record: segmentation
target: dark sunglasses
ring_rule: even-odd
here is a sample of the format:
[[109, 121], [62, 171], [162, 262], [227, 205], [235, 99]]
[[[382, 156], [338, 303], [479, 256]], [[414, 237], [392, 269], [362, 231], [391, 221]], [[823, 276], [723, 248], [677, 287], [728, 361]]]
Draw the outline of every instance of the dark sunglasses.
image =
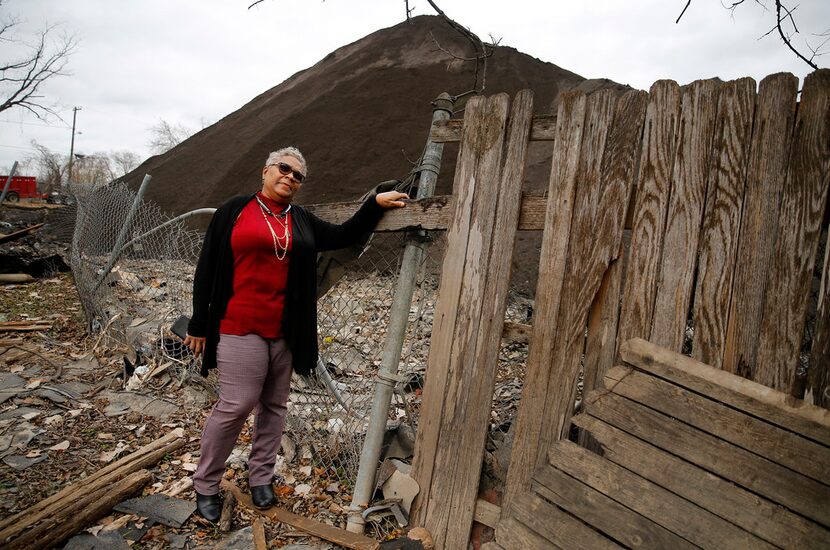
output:
[[276, 166], [282, 175], [288, 175], [290, 174], [297, 183], [302, 183], [305, 177], [300, 171], [293, 170], [291, 166], [283, 162], [279, 162], [274, 164], [270, 164], [267, 166]]

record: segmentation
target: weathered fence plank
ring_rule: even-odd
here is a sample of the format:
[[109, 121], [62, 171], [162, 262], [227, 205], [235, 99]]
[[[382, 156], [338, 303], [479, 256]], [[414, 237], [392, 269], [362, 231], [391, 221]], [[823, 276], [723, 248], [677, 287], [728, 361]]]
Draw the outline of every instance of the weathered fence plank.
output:
[[721, 368], [727, 325], [738, 238], [755, 101], [755, 81], [749, 77], [723, 84], [720, 89], [714, 143], [707, 195], [707, 202], [699, 252], [697, 282], [693, 307], [694, 331], [692, 350], [693, 357], [714, 367]]
[[822, 219], [826, 208], [828, 187], [830, 183], [830, 77], [830, 70], [823, 69], [814, 72], [806, 77], [797, 114], [793, 147], [781, 200], [777, 240], [772, 258], [759, 342], [755, 380], [763, 384], [798, 397], [796, 374], [810, 288]]
[[667, 452], [661, 450], [623, 431], [587, 414], [582, 414], [574, 417], [574, 423], [591, 434], [593, 438], [601, 444], [604, 458], [638, 475], [651, 481], [777, 546], [800, 548], [827, 548], [830, 543], [830, 532], [776, 504], [770, 502], [717, 476], [710, 475], [703, 470]]
[[[827, 408], [830, 404], [830, 397], [827, 393], [830, 376], [830, 237], [828, 237], [824, 253], [824, 262], [820, 289], [818, 297], [815, 328], [811, 353], [811, 362], [806, 391], [805, 399], [817, 405]], [[825, 235], [830, 235], [830, 224], [825, 230]]]
[[[583, 367], [583, 392], [600, 387], [602, 379], [608, 369], [612, 367], [615, 360], [622, 280], [624, 252], [622, 246], [616, 259], [609, 264], [588, 314], [586, 343]], [[596, 446], [586, 439], [584, 433], [580, 433], [579, 442], [582, 447], [598, 450]]]
[[697, 546], [714, 549], [727, 548], [775, 548], [765, 542], [730, 523], [670, 492], [568, 441], [559, 441], [551, 449], [551, 464], [582, 482]]
[[[518, 219], [521, 187], [508, 185], [516, 176], [521, 181], [524, 170], [533, 104], [531, 92], [523, 91], [516, 96], [511, 113], [504, 170], [500, 167], [508, 100], [504, 94], [486, 100], [481, 123], [473, 128], [470, 138], [473, 155], [460, 156], [459, 163], [478, 162], [472, 181], [460, 180], [460, 184], [476, 188], [470, 209], [469, 234], [465, 240], [463, 272], [451, 275], [463, 277], [460, 288], [444, 298], [443, 284], [439, 294], [439, 304], [446, 300], [454, 307], [461, 322], [444, 326], [444, 330], [452, 333], [452, 340], [443, 346], [430, 350], [430, 369], [441, 362], [439, 374], [445, 374], [439, 382], [444, 403], [436, 424], [442, 434], [436, 444], [432, 465], [420, 460], [420, 472], [432, 468], [430, 484], [419, 501], [418, 513], [438, 547], [454, 548], [466, 546], [473, 519], [480, 471], [503, 324], [513, 246]], [[429, 387], [436, 373], [429, 369], [426, 381]], [[446, 267], [456, 260], [447, 259], [443, 275], [448, 275]], [[459, 471], [468, 473], [459, 477]]]
[[613, 367], [604, 380], [605, 389], [656, 410], [736, 445], [823, 483], [828, 481], [830, 460], [830, 448], [773, 425], [670, 383], [625, 367]]
[[646, 115], [631, 243], [620, 318], [618, 342], [623, 342], [633, 337], [649, 338], [651, 330], [658, 272], [662, 253], [664, 233], [670, 195], [676, 137], [680, 106], [680, 88], [674, 81], [663, 80], [657, 82], [651, 87]]
[[537, 463], [539, 450], [538, 444], [542, 423], [538, 413], [544, 403], [551, 370], [549, 366], [553, 350], [551, 344], [556, 333], [556, 323], [566, 263], [566, 255], [572, 217], [577, 167], [585, 117], [586, 99], [584, 93], [568, 92], [560, 98], [557, 117], [557, 134], [553, 150], [553, 159], [548, 192], [549, 198], [542, 244], [534, 313], [537, 319], [543, 319], [547, 322], [533, 324], [523, 393], [516, 421], [517, 425], [503, 504], [503, 518], [515, 497], [529, 489], [531, 475]]
[[456, 198], [455, 214], [449, 227], [439, 292], [439, 300], [436, 305], [428, 363], [428, 374], [426, 378], [413, 460], [413, 476], [419, 484], [420, 492], [414, 503], [413, 520], [418, 524], [422, 524], [431, 485], [445, 399], [445, 385], [450, 369], [448, 357], [452, 349], [454, 331], [457, 324], [466, 257], [468, 236], [474, 223], [472, 216], [476, 187], [482, 181], [478, 173], [491, 171], [493, 165], [497, 165], [501, 154], [501, 139], [497, 147], [477, 147], [476, 133], [486, 133], [488, 105], [483, 98], [472, 98], [465, 109], [465, 120], [469, 121], [465, 127], [461, 142], [453, 187]]
[[777, 232], [781, 185], [785, 178], [791, 142], [798, 84], [798, 79], [790, 74], [769, 75], [760, 82], [746, 183], [736, 264], [722, 367], [729, 372], [751, 379], [755, 370], [755, 362], [770, 260]]
[[701, 224], [705, 202], [707, 178], [717, 105], [718, 83], [711, 79], [693, 82], [683, 93], [672, 177], [673, 183], [670, 197], [655, 301], [653, 323], [650, 341], [679, 352], [683, 345], [690, 304]]
[[606, 422], [715, 474], [726, 478], [746, 488], [826, 526], [830, 520], [830, 488], [822, 484], [718, 438], [705, 433], [682, 422], [676, 421], [649, 408], [610, 392], [594, 391], [586, 397], [588, 414]]
[[[460, 312], [466, 323], [456, 327], [451, 360], [454, 375], [447, 382], [447, 402], [441, 428], [448, 440], [439, 446], [435, 462], [438, 475], [434, 475], [430, 498], [439, 505], [427, 510], [425, 524], [437, 542], [443, 537], [440, 529], [429, 528], [434, 525], [446, 527], [444, 548], [459, 548], [467, 545], [479, 483], [479, 475], [486, 438], [509, 284], [511, 263], [519, 210], [521, 186], [508, 184], [516, 178], [523, 179], [533, 102], [532, 92], [524, 91], [515, 96], [511, 110], [504, 166], [499, 179], [499, 165], [480, 177], [496, 179], [490, 184], [483, 182], [477, 188], [477, 193], [491, 193], [489, 200], [481, 200], [473, 216], [482, 236], [471, 233], [467, 252], [473, 259], [466, 271]], [[476, 247], [475, 238], [482, 238], [480, 249]], [[458, 476], [458, 471], [467, 472], [467, 476]]]
[[559, 313], [552, 366], [555, 374], [549, 379], [547, 399], [542, 413], [543, 429], [540, 444], [545, 445], [567, 434], [576, 390], [577, 374], [581, 357], [584, 351], [584, 334], [589, 310], [599, 290], [603, 277], [611, 262], [616, 259], [620, 250], [625, 216], [634, 180], [634, 168], [638, 157], [647, 97], [646, 93], [633, 91], [620, 96], [612, 112], [598, 97], [598, 110], [603, 114], [594, 130], [586, 123], [586, 130], [601, 134], [604, 125], [614, 116], [605, 144], [587, 150], [584, 138], [582, 156], [592, 163], [590, 157], [598, 154], [603, 157], [599, 173], [593, 176], [582, 178], [586, 186], [579, 191], [571, 230], [572, 234]]

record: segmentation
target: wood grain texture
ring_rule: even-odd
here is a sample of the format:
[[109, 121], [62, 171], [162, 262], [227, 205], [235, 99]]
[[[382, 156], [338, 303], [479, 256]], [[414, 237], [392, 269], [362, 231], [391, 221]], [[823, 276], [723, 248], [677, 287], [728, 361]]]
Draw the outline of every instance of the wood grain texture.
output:
[[607, 390], [644, 405], [761, 456], [822, 483], [830, 483], [830, 448], [720, 403], [650, 375], [624, 367], [613, 367], [607, 374], [603, 382]]
[[633, 339], [621, 344], [620, 357], [624, 362], [682, 387], [701, 394], [763, 419], [770, 423], [800, 434], [830, 447], [830, 411], [810, 404], [768, 387], [701, 363], [696, 360], [662, 348], [641, 339]]
[[661, 450], [585, 413], [574, 417], [574, 423], [591, 434], [593, 438], [601, 444], [604, 458], [642, 477], [647, 479], [763, 539], [780, 547], [805, 548], [827, 548], [830, 543], [830, 531], [719, 477], [711, 474], [671, 454]]
[[480, 165], [485, 164], [489, 167], [499, 162], [501, 148], [501, 142], [498, 149], [480, 147], [478, 136], [486, 132], [488, 107], [483, 97], [475, 97], [468, 102], [465, 111], [465, 124], [460, 145], [452, 193], [456, 198], [454, 215], [448, 229], [447, 243], [433, 324], [431, 344], [413, 460], [412, 476], [419, 484], [420, 492], [412, 504], [412, 520], [414, 525], [423, 525], [432, 479], [445, 398], [445, 388], [450, 371], [450, 356], [456, 324], [464, 324], [464, 317], [459, 318], [459, 311], [469, 235], [473, 224], [473, 209], [480, 169]]
[[501, 516], [501, 507], [495, 504], [493, 504], [483, 499], [477, 499], [476, 504], [474, 518], [475, 521], [482, 524], [495, 529]]
[[98, 520], [110, 513], [117, 504], [141, 492], [142, 488], [153, 480], [153, 476], [148, 470], [142, 469], [131, 473], [117, 483], [97, 489], [96, 491], [80, 495], [65, 508], [45, 518], [29, 530], [3, 545], [4, 550], [41, 550], [53, 548], [71, 536], [93, 525]]
[[[545, 450], [551, 442], [567, 435], [573, 410], [579, 364], [583, 353], [586, 324], [589, 310], [597, 295], [604, 275], [611, 261], [616, 259], [620, 251], [625, 215], [634, 179], [634, 169], [638, 155], [647, 99], [646, 93], [632, 91], [621, 96], [613, 107], [600, 95], [596, 100], [594, 134], [608, 133], [606, 143], [598, 143], [596, 135], [591, 136], [588, 144], [584, 138], [581, 159], [585, 159], [585, 188], [579, 189], [571, 232], [571, 239], [554, 344], [552, 375], [548, 380], [547, 397], [542, 414], [543, 426], [539, 442], [541, 446], [539, 460], [544, 460]], [[595, 155], [603, 156], [597, 171]], [[588, 121], [593, 116], [589, 108]], [[586, 123], [586, 131], [592, 127]], [[594, 97], [589, 98], [589, 107]]]
[[603, 277], [598, 291], [588, 313], [587, 332], [583, 370], [583, 387], [587, 391], [601, 386], [601, 381], [606, 372], [614, 364], [616, 349], [616, 337], [618, 326], [623, 266], [623, 253], [622, 249], [617, 253], [617, 258], [611, 261]]
[[[492, 155], [493, 164], [482, 163], [478, 176], [472, 223], [466, 251], [467, 258], [459, 306], [462, 323], [455, 325], [446, 389], [446, 399], [434, 467], [435, 471], [423, 524], [431, 533], [437, 547], [461, 548], [467, 545], [472, 524], [493, 393], [510, 278], [510, 270], [518, 218], [521, 188], [507, 184], [507, 178], [523, 178], [533, 105], [533, 94], [526, 89], [515, 96], [510, 114], [503, 171], [499, 164], [500, 156]], [[507, 95], [489, 98], [492, 119], [487, 123], [498, 127], [499, 137], [491, 146], [501, 148], [507, 111]]]
[[711, 435], [616, 394], [608, 392], [594, 391], [586, 399], [586, 411], [591, 415], [715, 474], [730, 480], [749, 490], [826, 526], [830, 523], [830, 488], [824, 485]]
[[618, 341], [622, 342], [633, 337], [649, 338], [651, 331], [653, 313], [671, 186], [677, 126], [680, 115], [680, 87], [673, 81], [664, 80], [657, 82], [651, 87], [646, 115], [633, 222], [632, 236], [619, 323]]
[[720, 89], [714, 141], [703, 226], [699, 249], [697, 282], [693, 307], [694, 332], [692, 354], [695, 358], [717, 368], [721, 367], [725, 344], [733, 277], [734, 273], [750, 141], [755, 104], [755, 81], [749, 77], [722, 84]]
[[[621, 295], [624, 250], [621, 248], [616, 259], [609, 264], [588, 314], [586, 343], [583, 364], [583, 392], [600, 387], [602, 383], [602, 378], [615, 361], [616, 347]], [[599, 450], [598, 446], [581, 432], [578, 441], [581, 446], [595, 451]]]
[[806, 311], [821, 225], [827, 201], [828, 186], [830, 182], [830, 83], [830, 69], [823, 69], [811, 73], [805, 80], [797, 115], [792, 149], [779, 211], [778, 237], [772, 257], [758, 347], [757, 365], [754, 380], [797, 397], [796, 371], [804, 329]]
[[516, 505], [515, 516], [517, 520], [545, 538], [551, 544], [570, 550], [616, 549], [621, 547], [617, 544], [582, 522], [581, 518], [575, 517], [560, 509], [536, 495], [532, 493], [521, 496]]
[[700, 232], [704, 210], [711, 149], [714, 133], [719, 84], [712, 80], [702, 80], [691, 83], [683, 93], [673, 169], [662, 256], [661, 256], [650, 341], [679, 352], [683, 345], [690, 305]]
[[626, 507], [640, 514], [689, 542], [702, 548], [775, 548], [751, 534], [649, 481], [568, 441], [559, 441], [551, 449], [551, 464]]
[[[815, 329], [811, 351], [811, 359], [806, 390], [805, 399], [819, 406], [826, 408], [830, 405], [830, 395], [828, 395], [828, 387], [830, 383], [830, 236], [826, 244], [824, 254], [824, 260], [821, 283], [818, 297]], [[830, 226], [825, 231], [825, 235], [830, 231]]]
[[629, 548], [658, 548], [691, 549], [696, 547], [680, 537], [624, 506], [600, 492], [588, 486], [551, 466], [547, 465], [538, 469], [534, 476], [533, 491], [612, 539]]
[[516, 419], [517, 425], [503, 502], [503, 517], [509, 517], [508, 511], [514, 498], [529, 489], [531, 475], [537, 463], [539, 451], [538, 445], [542, 424], [538, 411], [544, 406], [551, 371], [549, 367], [553, 350], [551, 344], [556, 333], [556, 322], [561, 296], [572, 217], [577, 168], [585, 117], [586, 97], [584, 93], [568, 92], [561, 96], [557, 116], [557, 133], [553, 149], [553, 158], [549, 186], [545, 230], [543, 235], [534, 311], [536, 318], [546, 320], [533, 324], [523, 393]]
[[727, 328], [727, 336], [722, 366], [725, 370], [751, 379], [753, 375], [771, 255], [776, 238], [781, 186], [785, 179], [794, 122], [798, 81], [793, 75], [781, 73], [764, 78], [760, 83], [754, 122], [742, 213], [740, 233]]

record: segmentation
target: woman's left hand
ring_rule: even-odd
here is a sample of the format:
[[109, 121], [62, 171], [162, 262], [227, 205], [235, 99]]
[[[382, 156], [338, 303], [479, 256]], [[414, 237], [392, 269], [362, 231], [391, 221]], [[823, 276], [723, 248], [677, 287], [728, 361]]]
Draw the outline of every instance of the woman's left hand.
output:
[[405, 193], [394, 191], [388, 191], [376, 195], [376, 203], [384, 209], [405, 207], [406, 203], [403, 199], [409, 199], [409, 196]]

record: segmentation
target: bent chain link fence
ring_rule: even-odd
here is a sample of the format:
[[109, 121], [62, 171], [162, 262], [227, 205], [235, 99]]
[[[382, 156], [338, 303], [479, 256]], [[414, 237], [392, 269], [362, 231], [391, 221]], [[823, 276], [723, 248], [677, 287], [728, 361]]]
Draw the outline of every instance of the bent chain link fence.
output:
[[[193, 275], [204, 235], [184, 221], [173, 221], [156, 204], [140, 202], [128, 226], [127, 241], [151, 233], [123, 250], [109, 273], [105, 272], [118, 237], [128, 217], [137, 194], [122, 183], [94, 187], [74, 186], [75, 206], [52, 224], [63, 231], [72, 225], [68, 217], [75, 214], [71, 253], [71, 267], [91, 333], [99, 333], [135, 350], [151, 370], [165, 365], [170, 376], [183, 382], [198, 377], [199, 363], [168, 329], [181, 314], [190, 315]], [[375, 234], [363, 254], [347, 266], [345, 273], [318, 301], [318, 323], [320, 355], [325, 371], [322, 376], [293, 377], [282, 457], [278, 457], [277, 474], [287, 475], [309, 456], [313, 466], [326, 468], [328, 477], [335, 477], [349, 493], [353, 487], [369, 419], [377, 371], [380, 364], [389, 313], [406, 238], [404, 233]], [[412, 452], [424, 380], [445, 234], [437, 231], [427, 236], [427, 251], [418, 272], [398, 374], [403, 378], [394, 389], [381, 459], [392, 455], [406, 459]], [[505, 434], [516, 411], [523, 375], [527, 344], [503, 344], [491, 419], [491, 434], [496, 440]], [[507, 319], [525, 322], [528, 301], [512, 291]], [[397, 527], [389, 517], [368, 518], [369, 533], [382, 538]], [[215, 390], [219, 384], [213, 373], [207, 381]], [[162, 231], [150, 231], [166, 223]]]

